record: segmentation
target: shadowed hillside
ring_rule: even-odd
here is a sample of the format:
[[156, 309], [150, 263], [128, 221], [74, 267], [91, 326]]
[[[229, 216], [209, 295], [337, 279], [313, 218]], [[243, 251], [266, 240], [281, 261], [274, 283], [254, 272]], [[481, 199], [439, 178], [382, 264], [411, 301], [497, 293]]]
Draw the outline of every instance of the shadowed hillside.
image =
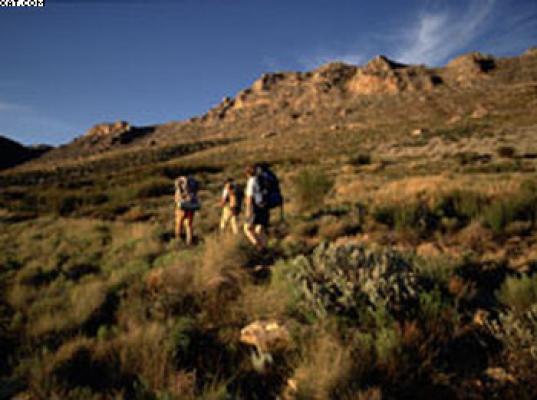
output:
[[39, 157], [49, 151], [51, 147], [44, 145], [29, 147], [24, 146], [7, 138], [0, 136], [0, 170], [10, 168], [35, 158]]

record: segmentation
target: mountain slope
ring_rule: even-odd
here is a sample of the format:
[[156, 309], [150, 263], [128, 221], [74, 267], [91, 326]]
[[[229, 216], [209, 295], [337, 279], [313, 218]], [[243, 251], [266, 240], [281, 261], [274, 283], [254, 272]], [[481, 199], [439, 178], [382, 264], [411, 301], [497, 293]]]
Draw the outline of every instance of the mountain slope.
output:
[[44, 146], [27, 147], [6, 137], [0, 136], [0, 170], [13, 167], [14, 166], [40, 156], [51, 149], [49, 146]]
[[531, 50], [518, 57], [500, 59], [478, 53], [472, 53], [458, 57], [442, 68], [428, 68], [424, 66], [406, 65], [378, 56], [362, 67], [340, 63], [330, 63], [309, 72], [283, 72], [264, 74], [248, 88], [239, 92], [235, 97], [227, 97], [204, 115], [187, 120], [148, 127], [134, 127], [123, 121], [97, 125], [79, 138], [50, 152], [40, 159], [26, 165], [24, 169], [40, 168], [44, 165], [56, 166], [71, 162], [77, 163], [135, 152], [159, 151], [178, 144], [189, 144], [201, 140], [249, 138], [255, 142], [260, 138], [272, 138], [286, 148], [295, 139], [300, 142], [303, 135], [318, 135], [322, 132], [348, 131], [354, 133], [371, 129], [417, 125], [421, 127], [447, 125], [473, 115], [520, 114], [524, 120], [534, 107], [534, 92], [537, 79], [537, 51]]

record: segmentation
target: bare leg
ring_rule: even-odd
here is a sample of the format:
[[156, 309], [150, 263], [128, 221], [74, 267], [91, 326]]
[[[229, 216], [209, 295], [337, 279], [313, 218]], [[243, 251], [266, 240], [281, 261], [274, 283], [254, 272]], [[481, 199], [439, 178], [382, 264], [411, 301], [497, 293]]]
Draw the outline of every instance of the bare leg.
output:
[[222, 213], [220, 223], [220, 230], [221, 232], [225, 231], [225, 229], [227, 225], [231, 215], [229, 208], [226, 206], [222, 209]]
[[186, 237], [186, 243], [187, 245], [191, 245], [193, 240], [193, 224], [194, 212], [189, 212], [186, 217], [184, 223], [185, 221]]
[[254, 246], [258, 247], [258, 242], [254, 227], [254, 226], [246, 224], [244, 226], [244, 232], [247, 238]]
[[178, 241], [180, 238], [182, 233], [182, 229], [184, 221], [184, 212], [181, 210], [176, 210], [175, 215], [175, 237]]
[[231, 222], [232, 232], [236, 235], [237, 235], [239, 231], [238, 228], [238, 219], [236, 215], [232, 214], [231, 213], [231, 218], [230, 216]]

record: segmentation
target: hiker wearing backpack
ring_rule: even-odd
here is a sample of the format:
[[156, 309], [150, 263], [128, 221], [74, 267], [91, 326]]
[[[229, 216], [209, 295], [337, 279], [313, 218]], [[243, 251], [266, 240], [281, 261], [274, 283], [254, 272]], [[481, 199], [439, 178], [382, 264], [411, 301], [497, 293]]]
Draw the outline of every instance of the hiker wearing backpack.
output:
[[242, 192], [240, 187], [230, 178], [228, 178], [225, 183], [220, 204], [222, 208], [222, 213], [220, 223], [220, 231], [224, 232], [228, 224], [230, 224], [233, 233], [238, 235], [238, 216], [240, 213], [242, 205]]
[[267, 244], [267, 237], [266, 233], [269, 223], [271, 209], [283, 205], [283, 199], [281, 195], [278, 178], [265, 163], [259, 165], [247, 167], [246, 172], [248, 179], [245, 193], [246, 199], [246, 222], [244, 226], [244, 230], [247, 237], [259, 250], [264, 249]]
[[180, 176], [175, 182], [175, 202], [176, 206], [175, 219], [175, 235], [176, 239], [180, 239], [183, 233], [183, 229], [185, 229], [186, 244], [191, 246], [193, 239], [193, 221], [195, 212], [200, 209], [200, 203], [197, 195], [199, 184], [197, 180], [191, 176]]
[[245, 218], [244, 231], [247, 238], [258, 250], [262, 250], [266, 247], [267, 241], [266, 230], [268, 226], [270, 215], [268, 208], [264, 205], [263, 198], [256, 171], [256, 167], [250, 164], [246, 169], [247, 182], [245, 192]]

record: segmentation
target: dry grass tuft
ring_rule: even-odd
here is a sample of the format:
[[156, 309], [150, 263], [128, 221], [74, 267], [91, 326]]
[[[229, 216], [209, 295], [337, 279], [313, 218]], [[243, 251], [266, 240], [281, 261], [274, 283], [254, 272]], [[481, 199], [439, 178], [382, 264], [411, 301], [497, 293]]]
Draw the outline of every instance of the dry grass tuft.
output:
[[172, 365], [173, 355], [169, 345], [168, 332], [165, 326], [157, 323], [149, 323], [147, 324], [134, 326], [116, 339], [114, 345], [118, 351], [122, 369], [125, 374], [139, 376], [147, 386], [154, 390], [163, 390], [169, 387], [172, 379], [173, 366]]
[[237, 240], [236, 237], [227, 235], [223, 236], [213, 236], [206, 241], [205, 251], [201, 259], [201, 263], [197, 271], [197, 283], [200, 288], [209, 291], [216, 289], [228, 287], [237, 289], [246, 280], [246, 274], [245, 269], [252, 258], [253, 252], [250, 246], [243, 240]]
[[297, 382], [297, 399], [320, 399], [338, 398], [345, 395], [349, 388], [349, 384], [352, 379], [352, 368], [351, 351], [343, 345], [333, 336], [324, 333], [312, 340], [305, 348], [302, 360], [295, 370], [294, 378]]

